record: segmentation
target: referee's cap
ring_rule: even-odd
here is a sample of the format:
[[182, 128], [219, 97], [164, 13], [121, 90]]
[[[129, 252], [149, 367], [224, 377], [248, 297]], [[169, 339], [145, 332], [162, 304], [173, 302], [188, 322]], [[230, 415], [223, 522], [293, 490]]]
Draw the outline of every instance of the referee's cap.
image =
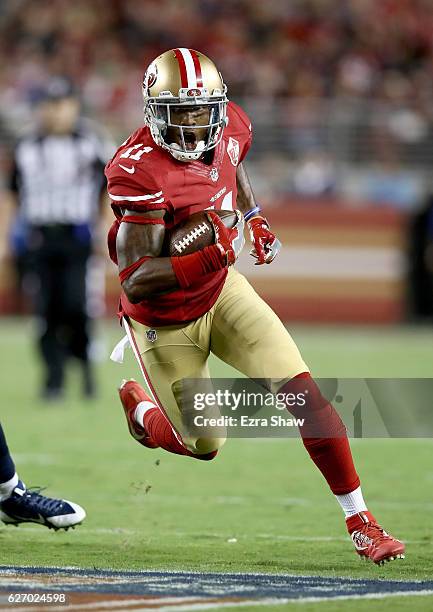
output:
[[66, 77], [53, 77], [35, 94], [36, 102], [53, 101], [61, 100], [67, 98], [78, 98], [78, 92], [72, 81]]

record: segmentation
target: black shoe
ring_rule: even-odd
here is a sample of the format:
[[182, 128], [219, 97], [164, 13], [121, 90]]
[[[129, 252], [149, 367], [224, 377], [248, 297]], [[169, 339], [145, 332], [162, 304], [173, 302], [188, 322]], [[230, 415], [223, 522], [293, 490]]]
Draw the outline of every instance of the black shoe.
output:
[[63, 401], [64, 397], [64, 392], [62, 388], [52, 387], [47, 387], [42, 390], [41, 396], [41, 400], [48, 402], [58, 402]]
[[16, 525], [27, 522], [37, 523], [56, 530], [61, 529], [67, 529], [81, 523], [84, 519], [86, 515], [85, 511], [78, 504], [65, 500], [48, 498], [40, 494], [40, 489], [34, 490], [27, 490], [23, 482], [19, 481], [12, 493], [10, 497], [0, 503], [0, 520], [7, 524], [12, 524]]

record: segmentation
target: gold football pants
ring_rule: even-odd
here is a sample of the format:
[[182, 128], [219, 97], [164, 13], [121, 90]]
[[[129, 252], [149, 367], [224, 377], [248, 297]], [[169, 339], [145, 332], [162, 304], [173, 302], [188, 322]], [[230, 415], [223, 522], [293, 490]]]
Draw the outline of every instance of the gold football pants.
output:
[[[275, 392], [288, 380], [301, 373], [310, 371], [304, 362], [294, 341], [277, 316], [255, 291], [243, 275], [230, 267], [222, 292], [213, 307], [201, 317], [187, 324], [165, 326], [156, 328], [143, 325], [131, 319], [130, 323], [143, 365], [152, 383], [153, 388], [167, 416], [187, 448], [194, 453], [205, 454], [217, 449], [225, 442], [224, 429], [218, 430], [218, 437], [210, 435], [200, 438], [191, 435], [188, 424], [192, 413], [193, 379], [207, 379], [212, 390], [208, 361], [210, 352], [251, 379], [265, 379], [267, 388]], [[216, 409], [207, 408], [202, 414], [207, 417], [218, 416]], [[156, 341], [153, 332], [149, 335], [153, 342], [145, 336], [148, 330], [156, 330]]]

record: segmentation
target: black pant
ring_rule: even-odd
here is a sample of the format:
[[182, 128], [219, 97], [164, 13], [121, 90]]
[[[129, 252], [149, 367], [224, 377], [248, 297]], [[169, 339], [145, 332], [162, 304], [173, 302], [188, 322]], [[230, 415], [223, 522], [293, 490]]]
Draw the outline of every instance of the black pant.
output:
[[433, 273], [431, 267], [427, 264], [429, 250], [433, 248], [433, 239], [431, 226], [433, 215], [433, 195], [428, 198], [423, 208], [413, 216], [409, 231], [409, 314], [413, 317], [420, 320], [433, 321]]
[[15, 467], [12, 459], [10, 455], [3, 430], [0, 423], [0, 484], [8, 481], [14, 476], [15, 472]]
[[39, 319], [39, 346], [46, 368], [45, 390], [61, 390], [63, 385], [65, 363], [68, 356], [74, 356], [82, 362], [84, 369], [88, 370], [89, 327], [90, 323], [86, 305], [86, 277], [87, 265], [91, 250], [90, 235], [85, 227], [69, 225], [53, 225], [55, 226], [32, 227], [29, 233], [29, 260], [35, 283], [35, 309]]

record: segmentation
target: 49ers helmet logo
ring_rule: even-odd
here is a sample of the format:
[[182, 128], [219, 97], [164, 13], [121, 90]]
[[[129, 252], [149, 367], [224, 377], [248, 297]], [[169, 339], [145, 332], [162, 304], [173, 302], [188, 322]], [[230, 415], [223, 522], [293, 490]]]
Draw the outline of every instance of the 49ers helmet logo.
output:
[[157, 79], [158, 73], [157, 67], [155, 62], [153, 62], [148, 68], [144, 76], [143, 82], [145, 90], [150, 88], [155, 84]]
[[201, 96], [201, 90], [199, 89], [189, 89], [187, 92], [187, 96], [190, 97], [196, 97]]

